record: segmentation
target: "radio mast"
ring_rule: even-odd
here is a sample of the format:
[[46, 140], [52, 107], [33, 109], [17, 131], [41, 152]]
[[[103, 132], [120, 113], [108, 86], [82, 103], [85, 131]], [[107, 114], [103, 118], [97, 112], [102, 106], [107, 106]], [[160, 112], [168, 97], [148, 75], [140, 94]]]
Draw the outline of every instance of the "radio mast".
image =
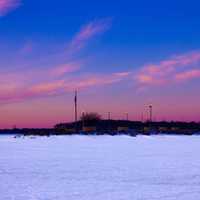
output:
[[75, 111], [74, 115], [75, 113], [75, 123], [77, 123], [77, 89], [75, 92], [74, 105], [75, 106], [74, 108], [75, 110], [73, 111]]

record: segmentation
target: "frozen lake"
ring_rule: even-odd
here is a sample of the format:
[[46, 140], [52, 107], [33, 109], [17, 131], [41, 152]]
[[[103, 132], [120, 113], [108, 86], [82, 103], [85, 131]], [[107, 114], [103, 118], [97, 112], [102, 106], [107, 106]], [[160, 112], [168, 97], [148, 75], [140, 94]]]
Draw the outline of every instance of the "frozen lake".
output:
[[200, 136], [139, 136], [134, 138], [126, 136], [69, 136], [37, 137], [36, 139], [24, 138], [15, 139], [10, 136], [0, 136], [0, 199], [5, 200], [195, 200], [200, 199]]

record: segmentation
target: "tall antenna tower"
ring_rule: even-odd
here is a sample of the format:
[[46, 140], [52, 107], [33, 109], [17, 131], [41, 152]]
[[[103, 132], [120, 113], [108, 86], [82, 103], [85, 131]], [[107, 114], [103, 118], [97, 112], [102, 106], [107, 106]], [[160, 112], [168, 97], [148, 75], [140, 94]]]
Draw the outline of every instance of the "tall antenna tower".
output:
[[75, 111], [74, 109], [75, 113], [74, 112], [75, 115], [75, 123], [77, 123], [77, 118], [78, 120], [77, 115], [77, 89], [75, 92], [74, 104], [75, 108], [74, 106]]

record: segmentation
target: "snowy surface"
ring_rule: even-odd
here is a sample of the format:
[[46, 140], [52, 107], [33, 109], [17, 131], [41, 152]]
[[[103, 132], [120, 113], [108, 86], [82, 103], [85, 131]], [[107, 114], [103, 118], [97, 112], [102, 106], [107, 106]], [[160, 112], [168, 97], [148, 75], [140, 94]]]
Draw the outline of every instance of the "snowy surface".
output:
[[139, 136], [135, 138], [126, 136], [69, 136], [37, 137], [36, 139], [24, 138], [13, 139], [13, 136], [0, 136], [0, 200], [104, 200], [196, 200], [200, 199], [200, 136]]

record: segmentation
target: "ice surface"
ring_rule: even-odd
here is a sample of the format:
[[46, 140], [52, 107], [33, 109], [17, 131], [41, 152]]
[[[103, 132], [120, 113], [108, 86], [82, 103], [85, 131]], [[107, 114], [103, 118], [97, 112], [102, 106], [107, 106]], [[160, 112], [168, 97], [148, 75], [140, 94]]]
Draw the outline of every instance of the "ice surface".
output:
[[20, 138], [14, 139], [13, 136], [0, 136], [0, 200], [104, 200], [196, 200], [200, 199], [200, 136], [139, 136], [134, 138], [126, 136], [67, 136], [37, 137], [36, 139], [24, 138]]

